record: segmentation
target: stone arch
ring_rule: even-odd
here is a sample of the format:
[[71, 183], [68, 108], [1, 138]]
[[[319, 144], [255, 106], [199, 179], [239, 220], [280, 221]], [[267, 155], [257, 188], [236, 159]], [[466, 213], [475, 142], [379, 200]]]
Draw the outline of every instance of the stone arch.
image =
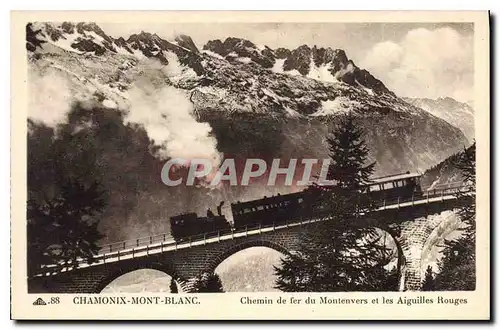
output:
[[120, 267], [107, 272], [106, 276], [103, 277], [98, 283], [95, 288], [94, 293], [99, 293], [108, 285], [121, 276], [137, 270], [147, 269], [156, 270], [164, 273], [170, 276], [179, 283], [184, 280], [178, 276], [174, 268], [166, 264], [159, 262], [141, 262], [125, 267]]
[[406, 261], [406, 257], [403, 245], [401, 243], [400, 237], [399, 230], [390, 226], [386, 226], [380, 223], [374, 222], [369, 225], [369, 226], [378, 230], [382, 231], [390, 237], [394, 243], [397, 251], [397, 256], [396, 273], [399, 280], [398, 290], [402, 291], [404, 287], [404, 269]]
[[212, 258], [204, 270], [203, 271], [213, 273], [219, 264], [234, 254], [245, 249], [253, 247], [267, 247], [282, 253], [286, 255], [291, 252], [286, 248], [280, 244], [267, 240], [253, 240], [249, 241], [234, 245], [234, 246]]
[[432, 239], [433, 232], [438, 232], [442, 226], [448, 224], [450, 220], [456, 216], [455, 210], [447, 210], [434, 213], [416, 219], [403, 222], [400, 236], [402, 249], [405, 256], [405, 262], [403, 274], [404, 280], [404, 290], [413, 291], [419, 291], [421, 287], [423, 278], [422, 269], [422, 257], [425, 247]]
[[447, 215], [438, 222], [429, 222], [425, 229], [428, 234], [426, 239], [423, 244], [422, 248], [420, 261], [421, 279], [423, 279], [425, 275], [426, 267], [423, 267], [427, 264], [425, 256], [430, 253], [430, 251], [436, 244], [436, 243], [444, 238], [454, 231], [463, 228], [464, 223], [461, 220], [455, 210], [450, 210]]

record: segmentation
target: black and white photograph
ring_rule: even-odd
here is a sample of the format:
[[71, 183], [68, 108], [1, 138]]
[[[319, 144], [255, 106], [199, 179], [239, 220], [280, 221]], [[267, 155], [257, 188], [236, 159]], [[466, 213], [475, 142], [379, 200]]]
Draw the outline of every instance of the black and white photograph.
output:
[[[477, 256], [477, 226], [489, 223], [489, 218], [476, 217], [476, 142], [481, 150], [477, 114], [490, 112], [477, 97], [475, 38], [478, 32], [473, 20], [386, 22], [299, 21], [237, 22], [117, 21], [91, 19], [87, 20], [30, 20], [25, 24], [26, 100], [25, 134], [26, 144], [25, 256], [27, 293], [43, 297], [33, 303], [43, 305], [58, 294], [79, 294], [72, 304], [98, 304], [117, 295], [166, 293], [172, 303], [193, 304], [197, 293], [239, 293], [238, 305], [267, 304], [266, 296], [251, 293], [442, 293], [433, 303], [455, 306], [461, 303], [452, 292], [474, 292], [479, 287]], [[395, 305], [421, 304], [422, 294], [395, 297]], [[320, 304], [344, 304], [342, 295], [319, 296]], [[477, 162], [489, 162], [489, 155], [482, 155]]]

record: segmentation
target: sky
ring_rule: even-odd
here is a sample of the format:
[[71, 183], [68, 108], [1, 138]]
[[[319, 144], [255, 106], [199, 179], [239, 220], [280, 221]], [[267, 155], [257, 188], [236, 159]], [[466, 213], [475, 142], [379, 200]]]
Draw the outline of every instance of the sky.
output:
[[126, 38], [131, 34], [143, 31], [157, 34], [170, 41], [178, 34], [188, 34], [200, 49], [209, 40], [231, 37], [239, 37], [247, 39], [259, 45], [266, 45], [272, 48], [284, 47], [292, 49], [304, 44], [313, 46], [345, 49], [348, 57], [354, 61], [356, 65], [371, 72], [399, 96], [435, 98], [449, 96], [464, 102], [473, 100], [473, 38], [474, 28], [472, 23], [286, 23], [202, 23], [174, 24], [162, 23], [138, 24], [98, 23], [105, 32], [114, 37], [122, 36]]

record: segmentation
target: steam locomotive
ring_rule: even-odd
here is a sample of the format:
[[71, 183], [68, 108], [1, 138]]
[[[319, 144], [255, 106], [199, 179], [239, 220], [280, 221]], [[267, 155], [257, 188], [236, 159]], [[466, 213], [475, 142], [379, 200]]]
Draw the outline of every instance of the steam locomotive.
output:
[[[182, 241], [191, 236], [202, 235], [208, 239], [211, 235], [218, 235], [217, 231], [230, 233], [232, 229], [251, 225], [260, 224], [262, 227], [280, 224], [296, 219], [310, 212], [310, 201], [314, 196], [309, 188], [299, 192], [281, 195], [281, 194], [247, 202], [237, 202], [231, 204], [231, 211], [233, 218], [232, 226], [221, 211], [223, 202], [217, 207], [217, 216], [209, 209], [206, 217], [198, 217], [196, 213], [188, 213], [170, 217], [171, 233], [176, 241]], [[378, 201], [389, 201], [398, 199], [405, 201], [422, 194], [420, 183], [420, 174], [407, 172], [400, 174], [375, 178], [362, 187], [362, 192], [368, 194], [371, 200]]]
[[218, 214], [216, 215], [208, 208], [206, 217], [200, 217], [194, 212], [173, 216], [170, 218], [171, 230], [171, 234], [176, 241], [181, 241], [188, 237], [204, 234], [205, 238], [209, 238], [211, 233], [216, 233], [219, 231], [225, 231], [230, 232], [232, 227], [225, 217], [222, 214], [221, 210], [224, 203], [222, 201], [217, 208]]

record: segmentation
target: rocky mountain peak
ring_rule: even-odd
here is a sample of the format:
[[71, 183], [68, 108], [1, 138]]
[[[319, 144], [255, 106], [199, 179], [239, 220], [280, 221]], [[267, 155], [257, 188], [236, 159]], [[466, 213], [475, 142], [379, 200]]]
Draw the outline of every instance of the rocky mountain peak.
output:
[[220, 55], [230, 61], [238, 61], [242, 62], [251, 61], [260, 65], [265, 68], [272, 68], [275, 61], [274, 53], [269, 47], [265, 46], [259, 47], [250, 41], [242, 38], [228, 37], [223, 42], [217, 39], [208, 41], [206, 45], [202, 48], [204, 49]]
[[195, 53], [199, 53], [199, 51], [196, 45], [190, 36], [189, 36], [182, 34], [176, 37], [175, 36], [175, 40], [179, 46], [183, 47]]
[[114, 45], [114, 39], [106, 34], [97, 24], [93, 23], [81, 22], [77, 23], [67, 22], [58, 23], [54, 22], [46, 23], [33, 23], [32, 26], [46, 42], [57, 43], [63, 49], [88, 53], [93, 53], [96, 55], [101, 55], [108, 51], [116, 52]]
[[226, 47], [234, 49], [239, 48], [256, 48], [256, 45], [250, 41], [242, 38], [229, 37], [223, 42]]
[[220, 55], [230, 62], [238, 64], [242, 62], [247, 64], [250, 63], [258, 64], [264, 68], [278, 72], [303, 75], [310, 78], [332, 82], [343, 82], [356, 87], [361, 86], [374, 93], [391, 93], [382, 82], [371, 75], [368, 71], [358, 68], [353, 61], [348, 58], [345, 51], [341, 49], [333, 49], [329, 47], [325, 48], [316, 46], [311, 46], [304, 44], [292, 50], [285, 48], [277, 48], [275, 51], [267, 46], [258, 46], [252, 42], [243, 38], [229, 37], [222, 41], [217, 39], [209, 41], [203, 48], [204, 49]]
[[164, 65], [168, 65], [169, 62], [163, 52], [164, 51], [172, 50], [178, 46], [176, 46], [163, 39], [156, 34], [149, 33], [149, 32], [142, 31], [138, 34], [133, 34], [127, 39], [127, 43], [131, 49], [140, 51], [144, 56], [151, 58], [156, 58]]
[[291, 51], [289, 49], [285, 48], [277, 48], [275, 51], [275, 55], [277, 59], [284, 59], [288, 58], [291, 54]]
[[238, 54], [244, 53], [248, 52], [248, 48], [255, 49], [256, 51], [256, 46], [251, 41], [241, 38], [231, 37], [227, 37], [223, 43], [220, 39], [212, 40], [208, 41], [206, 45], [202, 48], [205, 50], [209, 50], [222, 56], [226, 56], [231, 53], [234, 52]]
[[137, 49], [139, 48], [139, 43], [142, 43], [146, 45], [151, 47], [155, 45], [155, 41], [159, 40], [152, 34], [148, 32], [142, 31], [141, 32], [137, 34], [133, 34], [127, 39], [127, 43], [133, 45], [135, 44], [138, 48]]
[[[342, 82], [355, 87], [362, 87], [374, 93], [390, 93], [383, 83], [371, 75], [368, 71], [358, 68], [347, 56], [344, 50], [311, 46], [304, 44], [292, 50], [284, 48], [273, 49], [264, 45], [257, 45], [252, 41], [237, 37], [228, 37], [222, 41], [218, 39], [209, 41], [203, 46], [203, 50], [207, 50], [219, 55], [234, 65], [250, 64], [279, 73], [296, 74], [310, 78], [330, 82]], [[149, 58], [156, 58], [164, 65], [169, 65], [169, 55], [175, 54], [181, 64], [188, 66], [194, 70], [199, 76], [206, 72], [202, 64], [200, 51], [192, 39], [186, 35], [178, 35], [172, 43], [162, 38], [157, 34], [144, 31], [131, 35], [126, 39], [122, 37], [114, 38], [106, 34], [95, 22], [82, 22], [76, 23], [64, 22], [60, 24], [48, 23], [41, 23], [41, 30], [46, 39], [67, 50], [102, 55], [107, 52], [135, 54], [139, 53]]]
[[297, 70], [300, 74], [304, 75], [308, 74], [311, 68], [310, 61], [311, 63], [311, 56], [312, 52], [310, 47], [306, 45], [302, 45], [295, 49], [291, 51], [290, 55], [285, 60], [283, 67], [284, 71]]
[[85, 34], [85, 32], [93, 32], [97, 35], [101, 37], [105, 40], [111, 43], [113, 42], [113, 38], [112, 38], [105, 33], [97, 24], [92, 22], [90, 23], [81, 22], [76, 25], [76, 29], [78, 33], [83, 34]]
[[[96, 25], [75, 23], [47, 24], [30, 27], [26, 42], [37, 56], [32, 56], [30, 63], [32, 70], [43, 72], [50, 70], [72, 84], [70, 93], [77, 92], [86, 97], [99, 95], [97, 102], [126, 109], [130, 101], [128, 93], [123, 93], [137, 81], [150, 78], [157, 86], [180, 91], [193, 106], [197, 121], [209, 123], [217, 141], [231, 141], [217, 145], [223, 155], [241, 154], [244, 158], [262, 155], [269, 158], [284, 157], [298, 158], [304, 155], [321, 158], [328, 154], [323, 141], [337, 116], [347, 112], [355, 114], [366, 132], [366, 139], [382, 174], [423, 169], [463, 147], [467, 140], [462, 132], [442, 119], [404, 101], [392, 93], [377, 79], [367, 71], [357, 67], [342, 49], [304, 45], [293, 49], [279, 48], [275, 50], [241, 38], [230, 37], [223, 40], [212, 40], [203, 47], [206, 53], [200, 52], [190, 37], [180, 35], [173, 41], [166, 40], [157, 35], [142, 31], [127, 38], [114, 38], [104, 35]], [[157, 58], [171, 70], [147, 70], [152, 63], [143, 57]], [[468, 114], [464, 112], [462, 123], [473, 123]], [[457, 118], [457, 110], [445, 112]], [[44, 37], [44, 42], [40, 49], [39, 44]]]
[[457, 106], [466, 105], [463, 103], [458, 101], [451, 97], [446, 96], [444, 97], [438, 97], [436, 101], [442, 103], [448, 103], [448, 104]]

